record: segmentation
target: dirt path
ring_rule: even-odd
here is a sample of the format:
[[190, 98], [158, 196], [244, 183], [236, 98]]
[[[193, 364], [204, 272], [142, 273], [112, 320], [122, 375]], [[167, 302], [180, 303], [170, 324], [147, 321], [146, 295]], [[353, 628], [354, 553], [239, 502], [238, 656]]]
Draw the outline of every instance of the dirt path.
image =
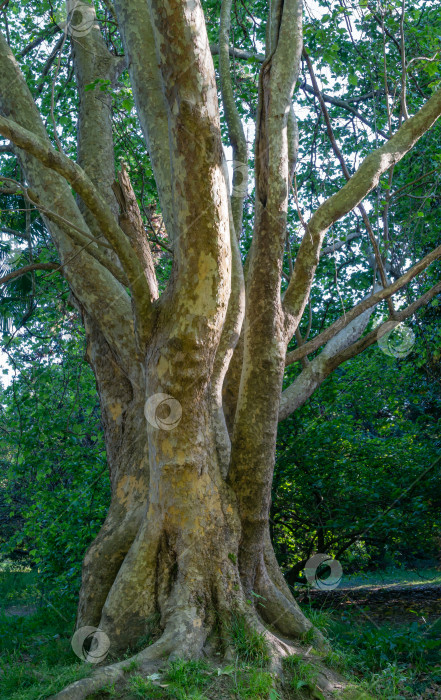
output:
[[430, 622], [434, 623], [436, 619], [441, 618], [441, 585], [437, 584], [398, 585], [394, 584], [339, 588], [330, 591], [312, 590], [299, 591], [296, 595], [297, 601], [305, 603], [310, 602], [313, 608], [335, 609], [337, 612], [346, 609], [352, 612], [367, 610], [372, 617], [395, 622], [401, 622], [411, 620]]
[[14, 605], [10, 606], [4, 610], [4, 614], [8, 617], [22, 617], [34, 614], [38, 608], [34, 605]]

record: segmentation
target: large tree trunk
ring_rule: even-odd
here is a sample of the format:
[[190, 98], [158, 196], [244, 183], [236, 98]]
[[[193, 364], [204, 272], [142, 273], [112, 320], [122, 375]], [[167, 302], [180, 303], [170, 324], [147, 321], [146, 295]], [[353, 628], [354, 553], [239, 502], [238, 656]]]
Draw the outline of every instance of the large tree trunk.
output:
[[[259, 613], [280, 633], [302, 636], [312, 627], [296, 606], [277, 566], [267, 533], [268, 497], [259, 507], [260, 517], [256, 520], [253, 509], [243, 510], [236, 494], [244, 485], [230, 486], [223, 473], [217, 426], [212, 410], [211, 373], [214, 352], [209, 343], [199, 344], [172, 319], [155, 333], [145, 364], [146, 387], [135, 395], [98, 338], [89, 331], [91, 355], [101, 399], [112, 486], [112, 504], [103, 528], [86, 555], [78, 625], [96, 625], [108, 634], [114, 652], [132, 647], [147, 633], [152, 617], [159, 616], [162, 636], [148, 651], [149, 658], [166, 655], [198, 656], [205, 646], [215, 643], [225, 652], [228, 648], [226, 630], [232, 614], [243, 613], [259, 628]], [[263, 436], [269, 454], [273, 454], [277, 414], [276, 410], [270, 435]], [[263, 605], [252, 614], [249, 602], [254, 591], [265, 597]], [[241, 546], [252, 553], [252, 563], [240, 554]], [[142, 413], [147, 402], [146, 418]]]
[[[165, 633], [155, 647], [158, 655], [196, 656], [200, 654], [208, 634], [213, 630], [216, 622], [225, 621], [239, 600], [240, 582], [235, 562], [237, 556], [240, 528], [234, 496], [221, 477], [210, 416], [210, 403], [207, 395], [191, 396], [191, 392], [182, 402], [182, 420], [171, 432], [149, 426], [150, 472], [150, 492], [148, 502], [137, 536], [121, 568], [104, 606], [100, 627], [106, 631], [117, 648], [124, 648], [145, 632], [146, 623], [153, 614], [160, 613], [160, 624]], [[150, 377], [151, 384], [158, 384], [157, 378]]]
[[111, 487], [111, 500], [106, 519], [97, 537], [91, 545], [84, 558], [82, 587], [80, 593], [77, 622], [78, 628], [87, 625], [97, 626], [100, 622], [103, 606], [120, 567], [137, 534], [146, 506], [148, 497], [149, 467], [147, 436], [147, 428], [144, 415], [145, 393], [142, 373], [138, 370], [138, 381], [130, 381], [119, 365], [107, 342], [91, 320], [84, 317], [88, 341], [87, 359], [95, 373], [101, 408], [101, 419], [105, 440]]
[[[160, 299], [147, 235], [125, 168], [114, 183], [111, 101], [85, 89], [96, 80], [114, 80], [123, 62], [110, 54], [97, 27], [75, 44], [74, 57], [80, 104], [78, 126], [78, 165], [53, 148], [30, 93], [6, 41], [0, 36], [0, 133], [14, 142], [26, 180], [22, 187], [42, 212], [59, 254], [64, 273], [85, 322], [89, 357], [100, 397], [112, 492], [109, 516], [85, 556], [77, 626], [98, 626], [108, 635], [113, 653], [135, 646], [148, 629], [151, 618], [159, 616], [159, 637], [137, 657], [144, 662], [166, 656], [197, 656], [214, 645], [228, 653], [227, 628], [232, 615], [241, 613], [280, 652], [280, 637], [303, 638], [313, 628], [295, 602], [276, 561], [269, 536], [268, 522], [278, 420], [297, 408], [338, 364], [376, 340], [377, 331], [356, 342], [374, 305], [399, 290], [441, 254], [441, 247], [433, 251], [393, 284], [366, 299], [314, 339], [287, 356], [287, 346], [298, 327], [310, 293], [323, 239], [331, 224], [353, 209], [377, 184], [382, 173], [399, 161], [441, 114], [441, 90], [384, 145], [368, 156], [343, 188], [325, 201], [308, 221], [285, 295], [281, 295], [283, 259], [286, 242], [288, 201], [298, 141], [292, 98], [302, 54], [302, 0], [276, 0], [271, 4], [266, 51], [259, 79], [259, 102], [256, 128], [254, 233], [246, 267], [246, 291], [238, 246], [243, 198], [239, 181], [231, 197], [222, 143], [216, 79], [200, 0], [116, 0], [115, 8], [141, 127], [145, 137], [173, 255], [173, 270]], [[235, 158], [247, 160], [246, 144], [231, 90], [228, 59], [230, 0], [223, 0], [219, 54], [225, 114]], [[317, 349], [327, 341], [323, 355], [313, 360], [280, 399], [285, 365]], [[438, 285], [394, 317], [404, 319], [440, 291]]]

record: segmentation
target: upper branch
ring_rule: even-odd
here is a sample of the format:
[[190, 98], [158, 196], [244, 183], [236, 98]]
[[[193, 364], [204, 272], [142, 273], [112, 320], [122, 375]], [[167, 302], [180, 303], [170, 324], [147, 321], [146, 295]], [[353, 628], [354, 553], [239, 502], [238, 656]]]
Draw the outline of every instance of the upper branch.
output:
[[358, 355], [399, 324], [413, 315], [422, 307], [441, 292], [441, 281], [402, 310], [394, 312], [393, 321], [389, 319], [361, 338], [375, 307], [368, 308], [336, 334], [326, 345], [322, 352], [303, 370], [289, 387], [282, 392], [279, 413], [279, 421], [283, 420], [304, 404], [313, 393], [336, 368], [348, 360]]
[[[89, 252], [94, 245], [86, 239], [87, 245], [78, 245], [72, 241], [71, 231], [67, 234], [65, 228], [50, 221], [43, 215], [49, 231], [59, 253], [64, 275], [81, 307], [95, 320], [113, 351], [120, 358], [129, 373], [135, 351], [133, 316], [129, 296], [126, 291], [105, 266], [96, 261]], [[51, 148], [50, 141], [39, 112], [21, 71], [4, 37], [0, 32], [0, 112], [29, 131], [42, 143]], [[19, 148], [13, 147], [26, 181], [46, 210], [54, 211], [81, 232], [87, 227], [67, 181], [54, 171], [42, 165], [38, 159]]]
[[331, 339], [319, 355], [310, 361], [292, 383], [282, 392], [279, 411], [279, 421], [284, 419], [305, 403], [323, 381], [340, 363], [338, 359], [343, 352], [360, 338], [365, 329], [374, 310], [374, 306], [366, 310]]
[[[369, 308], [374, 306], [386, 299], [400, 290], [407, 284], [436, 260], [441, 258], [441, 245], [419, 261], [393, 283], [385, 288], [368, 297], [347, 312], [324, 331], [307, 343], [287, 354], [286, 359], [286, 365], [291, 364], [316, 350], [340, 332], [343, 328]], [[400, 320], [400, 312], [396, 312], [396, 320]]]
[[54, 150], [50, 144], [41, 142], [34, 134], [11, 120], [0, 115], [0, 133], [11, 140], [18, 146], [35, 157], [47, 167], [55, 171], [64, 177], [81, 197], [96, 219], [101, 230], [116, 252], [128, 279], [138, 313], [138, 319], [143, 327], [149, 320], [146, 316], [146, 307], [148, 307], [149, 289], [141, 265], [128, 240], [119, 227], [109, 206], [83, 170], [75, 163], [63, 154]]
[[367, 156], [356, 172], [340, 190], [325, 201], [317, 210], [309, 222], [300, 247], [294, 267], [294, 271], [283, 301], [289, 332], [291, 336], [299, 322], [306, 304], [319, 259], [321, 246], [326, 232], [332, 224], [356, 207], [378, 183], [381, 175], [401, 159], [433, 124], [441, 114], [441, 90], [438, 90], [414, 116], [405, 122], [390, 140]]
[[243, 125], [236, 105], [231, 76], [230, 55], [230, 33], [232, 0], [222, 0], [220, 19], [219, 50], [219, 64], [222, 98], [228, 129], [229, 138], [233, 153], [233, 176], [231, 202], [235, 230], [237, 238], [241, 235], [243, 212], [243, 203], [247, 192], [248, 174], [248, 150]]
[[[332, 96], [326, 93], [322, 93], [324, 101], [341, 108], [349, 112], [372, 130], [380, 135], [385, 139], [389, 138], [385, 132], [379, 129], [354, 107], [350, 104], [356, 102], [361, 102], [381, 94], [382, 91], [376, 90], [366, 94], [346, 99]], [[262, 63], [265, 59], [264, 55], [229, 46], [229, 55], [242, 60], [254, 60]], [[300, 88], [309, 93], [314, 94], [314, 88], [303, 81]], [[210, 49], [213, 55], [218, 55], [220, 52], [220, 46], [216, 44], [210, 44]]]
[[[94, 26], [85, 36], [77, 36], [72, 43], [72, 50], [79, 101], [77, 133], [78, 162], [109, 205], [116, 217], [118, 210], [112, 187], [115, 177], [112, 112], [112, 101], [111, 94], [98, 89], [87, 88], [96, 81], [110, 80], [112, 86], [116, 81], [121, 60], [109, 52], [98, 26]], [[82, 211], [90, 228], [94, 229], [94, 224], [88, 212]]]
[[124, 45], [137, 113], [147, 146], [157, 188], [166, 230], [169, 240], [173, 241], [175, 227], [173, 218], [174, 202], [172, 187], [171, 163], [167, 107], [164, 95], [161, 75], [159, 67], [150, 15], [146, 0], [116, 0], [114, 4], [117, 15], [119, 28]]
[[[175, 234], [176, 296], [185, 303], [191, 299], [194, 306], [194, 313], [201, 318], [201, 323], [208, 331], [212, 316], [225, 311], [231, 284], [230, 262], [231, 258], [229, 220], [229, 196], [220, 127], [220, 119], [214, 68], [209, 46], [204, 14], [199, 0], [193, 2], [148, 0], [167, 106], [171, 152]], [[201, 282], [195, 286], [197, 276]]]

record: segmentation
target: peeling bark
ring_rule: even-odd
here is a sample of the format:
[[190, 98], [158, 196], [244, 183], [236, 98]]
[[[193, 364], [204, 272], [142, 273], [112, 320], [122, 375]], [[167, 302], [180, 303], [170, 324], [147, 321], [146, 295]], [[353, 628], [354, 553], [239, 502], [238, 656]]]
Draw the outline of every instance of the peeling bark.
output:
[[[287, 355], [287, 345], [296, 331], [310, 293], [324, 235], [332, 223], [357, 206], [387, 169], [400, 160], [441, 114], [440, 91], [385, 144], [370, 155], [342, 189], [322, 204], [309, 221], [285, 296], [281, 297], [282, 269], [287, 233], [288, 198], [297, 156], [298, 134], [292, 100], [302, 53], [302, 1], [274, 0], [268, 20], [266, 53], [261, 66], [255, 151], [256, 187], [254, 234], [244, 273], [238, 245], [245, 192], [236, 174], [231, 197], [222, 143], [216, 77], [200, 0], [116, 0], [115, 8], [137, 110], [156, 181], [166, 229], [173, 246], [173, 269], [165, 292], [159, 297], [154, 265], [142, 219], [126, 167], [115, 177], [110, 97], [84, 88], [95, 80], [116, 78], [123, 61], [110, 53], [97, 27], [73, 46], [79, 101], [78, 164], [53, 148], [29, 90], [5, 40], [0, 35], [0, 133], [15, 145], [29, 189], [42, 211], [59, 254], [61, 268], [84, 319], [88, 345], [87, 357], [94, 372], [100, 400], [111, 487], [111, 502], [106, 521], [85, 556], [77, 624], [99, 626], [110, 637], [112, 653], [129, 649], [146, 633], [151, 617], [159, 617], [160, 637], [136, 657], [145, 670], [164, 657], [195, 657], [216, 646], [228, 655], [227, 628], [232, 614], [242, 613], [252, 627], [265, 633], [276, 658], [288, 646], [282, 637], [301, 638], [313, 628], [295, 602], [276, 560], [269, 536], [268, 521], [278, 422], [303, 403], [336, 366], [374, 342], [373, 334], [362, 335], [375, 305], [398, 291], [441, 255], [440, 246], [389, 286], [364, 300], [315, 338]], [[246, 144], [231, 84], [229, 39], [231, 2], [223, 0], [219, 45], [222, 99], [235, 160], [247, 162]], [[282, 393], [285, 365], [303, 358], [324, 344], [323, 352], [304, 366], [296, 381]], [[148, 406], [164, 393], [178, 408], [178, 417], [170, 427], [164, 414], [149, 413]], [[84, 697], [98, 687], [96, 679], [74, 685], [59, 697]], [[440, 291], [438, 285], [396, 315], [404, 319]], [[121, 678], [121, 664], [99, 672], [97, 678]], [[248, 605], [252, 592], [264, 597], [264, 605]], [[315, 632], [317, 645], [324, 640]]]

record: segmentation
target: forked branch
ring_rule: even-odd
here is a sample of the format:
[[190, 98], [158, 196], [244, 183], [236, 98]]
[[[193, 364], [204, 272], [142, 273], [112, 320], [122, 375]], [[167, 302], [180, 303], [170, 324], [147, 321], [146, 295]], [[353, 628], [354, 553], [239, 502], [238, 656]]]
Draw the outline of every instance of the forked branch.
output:
[[[413, 279], [435, 261], [441, 258], [441, 246], [439, 246], [409, 269], [407, 272], [386, 288], [379, 291], [364, 300], [347, 312], [324, 331], [304, 345], [288, 353], [286, 357], [286, 365], [291, 364], [316, 350], [336, 335], [352, 321], [359, 316], [366, 310], [376, 305], [380, 302], [399, 291]], [[396, 312], [396, 319], [400, 320], [400, 312]]]
[[417, 113], [403, 124], [389, 141], [366, 157], [356, 172], [340, 190], [325, 201], [317, 210], [308, 223], [308, 231], [303, 237], [294, 267], [294, 271], [289, 285], [284, 297], [284, 306], [289, 334], [293, 334], [300, 320], [309, 295], [320, 255], [320, 251], [325, 234], [331, 225], [357, 206], [378, 183], [381, 175], [402, 158], [435, 122], [441, 114], [441, 90], [438, 90]]
[[32, 133], [11, 120], [0, 115], [0, 132], [21, 148], [38, 159], [41, 163], [63, 176], [81, 197], [88, 208], [94, 215], [101, 230], [114, 249], [126, 273], [138, 313], [139, 327], [143, 336], [147, 333], [150, 319], [149, 296], [149, 290], [142, 267], [123, 232], [118, 225], [109, 206], [98, 192], [89, 178], [79, 166], [63, 154], [56, 151], [48, 144], [43, 143]]

